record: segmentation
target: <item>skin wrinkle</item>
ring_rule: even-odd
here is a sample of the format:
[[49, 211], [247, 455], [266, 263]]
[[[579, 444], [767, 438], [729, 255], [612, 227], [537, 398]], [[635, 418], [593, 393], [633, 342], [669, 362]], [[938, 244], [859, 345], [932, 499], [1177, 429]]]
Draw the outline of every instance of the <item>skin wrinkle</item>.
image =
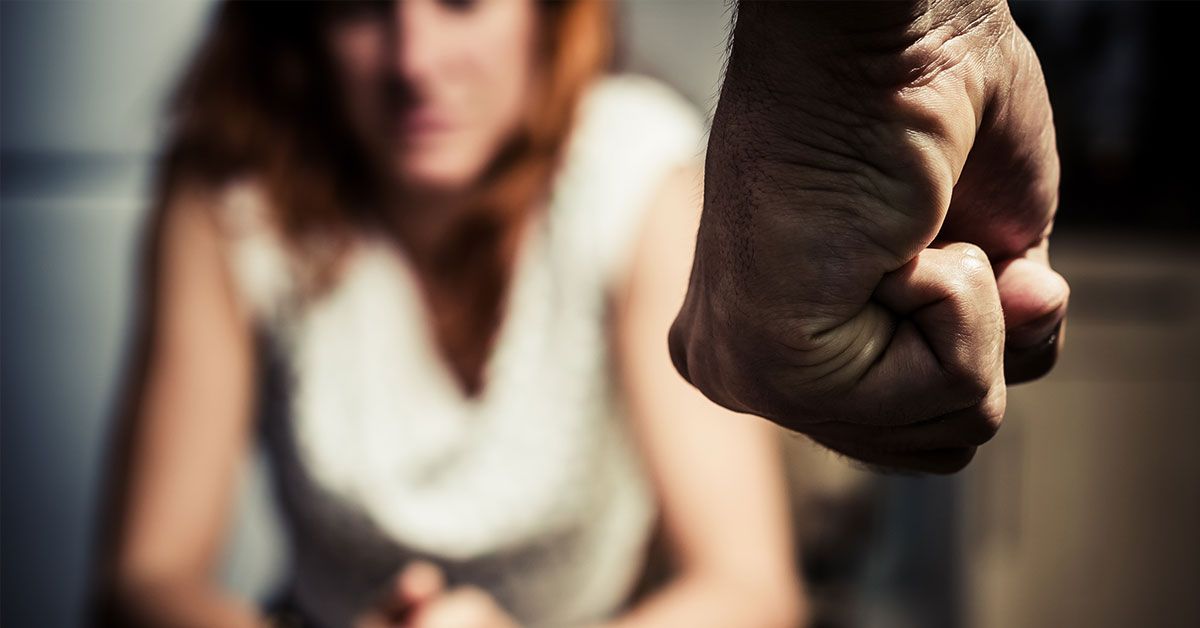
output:
[[[886, 307], [874, 302], [868, 302], [860, 312], [846, 324], [855, 328], [830, 337], [844, 339], [843, 347], [832, 347], [832, 355], [827, 362], [831, 362], [835, 358], [843, 358], [836, 368], [844, 371], [848, 366], [850, 371], [861, 373], [855, 380], [828, 387], [830, 391], [838, 389], [852, 389], [859, 385], [871, 370], [888, 351], [896, 337], [897, 320], [888, 315]], [[826, 371], [814, 377], [810, 374], [806, 374], [805, 384], [818, 385], [838, 371]], [[888, 328], [883, 334], [878, 331], [884, 327]], [[857, 369], [851, 366], [856, 362], [860, 365]]]
[[[962, 257], [960, 263], [967, 272], [960, 280], [974, 283], [976, 287], [956, 289], [952, 287], [946, 296], [923, 305], [915, 310], [898, 314], [894, 323], [886, 313], [883, 319], [891, 329], [883, 334], [869, 328], [864, 330], [864, 320], [878, 320], [878, 318], [867, 319], [861, 313], [869, 309], [887, 313], [888, 309], [870, 300], [859, 313], [846, 324], [849, 328], [844, 327], [829, 335], [831, 341], [843, 340], [837, 345], [823, 345], [816, 362], [801, 362], [800, 377], [804, 384], [818, 384], [829, 376], [834, 369], [819, 367], [844, 366], [856, 361], [868, 361], [867, 367], [850, 369], [860, 374], [848, 388], [856, 387], [880, 365], [880, 361], [899, 336], [894, 330], [899, 322], [916, 320], [935, 307], [952, 301], [964, 308], [970, 307], [956, 295], [973, 293], [981, 287], [979, 283], [982, 271], [990, 272], [986, 257], [976, 249], [959, 250]], [[963, 358], [939, 354], [937, 346], [924, 334], [922, 325], [913, 325], [912, 330], [923, 339], [924, 344], [937, 359], [936, 364], [945, 380], [953, 381], [970, 374], [949, 371], [946, 366], [964, 362]], [[990, 387], [985, 383], [971, 385], [980, 391], [964, 407], [976, 405]], [[778, 337], [771, 337], [792, 352], [793, 365], [796, 356], [813, 353], [800, 350]], [[887, 342], [881, 350], [872, 350], [870, 346], [885, 338]], [[962, 342], [953, 342], [951, 346], [962, 345]], [[788, 333], [781, 336], [787, 339]]]
[[[854, 155], [841, 154], [831, 151], [827, 154], [837, 158], [824, 163], [807, 159], [794, 161], [771, 159], [783, 166], [802, 166], [818, 176], [822, 173], [835, 174], [853, 174], [855, 181], [866, 182], [860, 190], [876, 198], [886, 198], [890, 197], [877, 187], [876, 178], [882, 177], [899, 183], [906, 178], [901, 175], [888, 173], [867, 161], [859, 159]], [[770, 181], [774, 182], [778, 190], [787, 190], [788, 186], [780, 185], [767, 168], [760, 168], [759, 173]], [[804, 189], [806, 192], [820, 189], [820, 183], [814, 188], [808, 180], [795, 183], [796, 187]], [[885, 249], [895, 258], [901, 258], [912, 251], [897, 251]], [[841, 169], [832, 164], [833, 160], [846, 164]], [[852, 209], [856, 203], [845, 203], [846, 209]], [[914, 207], [930, 204], [913, 202]], [[834, 181], [843, 178], [834, 176], [827, 179]], [[854, 142], [846, 142], [845, 145], [852, 146]], [[815, 124], [809, 128], [818, 128]], [[877, 176], [871, 177], [872, 172]]]
[[[958, 2], [942, 2], [940, 10], [927, 12], [924, 17], [933, 23], [920, 28], [926, 32], [915, 39], [902, 56], [911, 62], [913, 75], [905, 82], [908, 88], [921, 87], [934, 81], [940, 73], [957, 65], [978, 49], [989, 50], [1008, 27], [1007, 8], [1004, 3], [972, 4], [979, 12], [964, 18], [960, 12]], [[966, 37], [978, 37], [984, 39], [984, 44], [968, 46], [961, 44]]]
[[[808, 334], [798, 331], [790, 333], [774, 334], [768, 336], [769, 341], [781, 347], [790, 359], [790, 363], [795, 370], [804, 375], [800, 378], [805, 383], [816, 383], [830, 373], [828, 369], [822, 369], [833, 362], [835, 369], [840, 369], [852, 361], [856, 352], [848, 351], [846, 346], [836, 346], [830, 343], [840, 340], [847, 341], [842, 344], [851, 344], [856, 339], [865, 338], [869, 341], [875, 339], [862, 334], [830, 334], [823, 332]], [[862, 312], [871, 307], [883, 307], [876, 303], [867, 302], [859, 314], [845, 324], [863, 324]], [[795, 319], [788, 319], [780, 322], [795, 324]], [[828, 338], [828, 342], [821, 343], [822, 338]], [[802, 338], [805, 342], [796, 342]], [[834, 362], [839, 359], [843, 361]]]
[[[822, 171], [838, 174], [850, 172], [855, 175], [855, 180], [869, 183], [863, 187], [862, 191], [877, 198], [888, 198], [877, 186], [876, 178], [881, 177], [899, 182], [904, 181], [907, 177], [901, 174], [890, 174], [868, 160], [853, 154], [840, 153], [835, 149], [831, 149], [828, 145], [839, 143], [844, 146], [862, 145], [862, 142], [847, 141], [822, 142], [829, 155], [837, 158], [830, 161], [842, 161], [848, 164], [842, 169], [838, 169], [830, 163], [822, 163], [811, 161], [790, 161], [777, 157], [773, 159], [784, 165], [798, 165], [806, 167], [810, 170], [818, 173]], [[800, 125], [809, 132], [804, 135], [822, 132], [822, 125]], [[934, 205], [940, 213], [945, 211], [938, 202], [928, 203], [912, 202], [913, 207]], [[886, 249], [894, 259], [903, 260], [902, 254], [910, 253]], [[792, 138], [799, 142], [803, 142], [808, 146], [812, 146], [811, 138]], [[920, 165], [920, 159], [907, 166], [911, 168], [926, 168], [930, 167]], [[806, 181], [796, 184], [804, 188], [806, 192], [811, 190], [807, 181]], [[862, 123], [859, 128], [879, 128], [869, 123]], [[766, 175], [769, 180], [775, 180], [764, 168], [762, 174]], [[867, 169], [862, 175], [856, 169]], [[894, 159], [884, 160], [887, 163], [895, 163]], [[852, 209], [855, 204], [851, 203], [846, 206]], [[930, 233], [927, 240], [932, 241], [932, 233]], [[841, 177], [835, 176], [831, 180], [837, 180]], [[920, 151], [910, 151], [917, 155]], [[833, 139], [831, 135], [824, 136]], [[897, 267], [902, 262], [897, 262]], [[872, 177], [873, 172], [876, 176]]]
[[[815, 174], [829, 173], [850, 175], [852, 182], [858, 191], [866, 193], [876, 198], [886, 198], [876, 179], [881, 178], [897, 183], [902, 181], [902, 177], [887, 172], [855, 155], [837, 152], [825, 146], [820, 161], [810, 155], [779, 160], [780, 164], [786, 166], [799, 166], [809, 169]], [[819, 189], [806, 184], [804, 188], [807, 192]], [[835, 181], [841, 177], [832, 177]], [[873, 177], [871, 173], [878, 175]]]
[[[979, 33], [982, 26], [997, 15], [998, 8], [991, 8], [972, 17], [963, 25], [960, 16], [954, 14], [947, 16], [946, 20], [932, 30], [914, 45], [914, 48], [931, 48], [931, 51], [923, 51], [917, 54], [930, 58], [917, 65], [917, 74], [909, 81], [904, 89], [919, 88], [932, 83], [940, 73], [954, 67], [967, 58], [969, 52], [979, 48], [972, 46], [970, 51], [966, 50], [964, 46], [954, 44], [966, 36], [982, 36], [986, 39], [999, 40], [999, 35], [992, 33]], [[984, 46], [983, 50], [989, 50], [991, 46]]]
[[[1007, 7], [1001, 2], [973, 3], [971, 15], [963, 16], [961, 2], [863, 3], [847, 7], [840, 3], [806, 3], [808, 7], [773, 7], [772, 20], [758, 19], [764, 10], [760, 3], [744, 2], [740, 12], [750, 16], [760, 36], [757, 40], [771, 40], [771, 45], [785, 46], [794, 40], [791, 36], [799, 22], [809, 26], [809, 41], [828, 45], [812, 46], [831, 56], [851, 50], [864, 62], [850, 68], [838, 67], [841, 71], [851, 70], [852, 75], [840, 76], [839, 85], [862, 85], [863, 81], [880, 87], [920, 86], [960, 60], [967, 52], [953, 49], [964, 47], [948, 45], [966, 36], [981, 36], [993, 41], [999, 38], [1007, 27]], [[821, 6], [834, 6], [821, 20]], [[790, 8], [792, 15], [779, 19]], [[804, 53], [809, 50], [797, 46], [797, 51]], [[743, 23], [739, 19], [734, 30]]]
[[[870, 294], [883, 270], [874, 277], [860, 277], [862, 269], [877, 253], [852, 237], [855, 224], [852, 219], [839, 212], [820, 209], [822, 220], [810, 220], [811, 216], [781, 216], [773, 223], [779, 228], [771, 230], [780, 251], [786, 251], [788, 255], [776, 254], [772, 256], [776, 263], [772, 273], [759, 273], [764, 280], [772, 280], [766, 287], [785, 288], [796, 281], [791, 277], [806, 277], [806, 290], [795, 294], [785, 302], [769, 302], [769, 312], [778, 317], [802, 321], [813, 334], [825, 325], [824, 319], [841, 319], [839, 312], [848, 307], [858, 307]], [[782, 222], [796, 223], [799, 228], [817, 228], [826, 232], [827, 238], [797, 244], [778, 237], [782, 229], [795, 229]], [[832, 289], [838, 279], [845, 280], [851, 272], [857, 281], [854, 290], [844, 286], [836, 290]]]
[[[882, 241], [874, 239], [874, 230], [869, 229], [861, 230], [860, 217], [856, 216], [853, 222], [846, 218], [848, 225], [844, 228], [849, 234], [860, 230], [860, 235], [866, 235], [873, 243], [877, 249], [885, 251], [894, 259], [899, 260], [896, 266], [903, 265], [905, 257], [904, 253], [889, 249]], [[845, 254], [845, 248], [838, 248], [830, 251], [836, 255], [816, 256], [825, 264]], [[843, 221], [840, 210], [826, 212], [830, 216], [825, 220]], [[815, 333], [810, 332], [810, 336], [818, 337], [830, 331], [830, 328], [818, 329]], [[839, 201], [841, 196], [851, 197], [844, 192], [838, 192], [830, 196]], [[847, 202], [829, 203], [835, 207], [845, 207]], [[888, 268], [881, 270], [881, 274], [895, 269]], [[879, 279], [877, 277], [871, 280], [872, 285]], [[813, 256], [809, 256], [807, 259], [811, 264]], [[813, 211], [811, 207], [807, 214], [811, 215]], [[806, 188], [805, 192], [812, 191]]]
[[[875, 261], [883, 247], [867, 239], [866, 246], [861, 238], [862, 221], [856, 213], [848, 213], [842, 209], [846, 203], [838, 203], [828, 206], [812, 205], [803, 214], [778, 214], [777, 221], [785, 220], [800, 226], [813, 224], [825, 234], [823, 238], [803, 243], [799, 246], [786, 239], [780, 240], [780, 250], [794, 250], [799, 254], [797, 271], [809, 275], [816, 274], [812, 282], [815, 288], [827, 285], [835, 285], [835, 280], [845, 279], [848, 273], [853, 273], [860, 281], [862, 288], [851, 293], [841, 290], [837, 293], [819, 293], [813, 296], [819, 297], [814, 303], [802, 302], [805, 307], [821, 306], [856, 306], [868, 298], [881, 277], [886, 273], [895, 269]], [[794, 318], [802, 316], [806, 313], [793, 309], [785, 309], [780, 312]], [[794, 231], [794, 227], [776, 222], [779, 227], [774, 233]], [[765, 275], [778, 277], [780, 281], [790, 281], [783, 276], [787, 273], [774, 272]], [[901, 267], [906, 259], [896, 263]], [[822, 328], [809, 333], [826, 330]], [[826, 318], [832, 315], [821, 315]]]

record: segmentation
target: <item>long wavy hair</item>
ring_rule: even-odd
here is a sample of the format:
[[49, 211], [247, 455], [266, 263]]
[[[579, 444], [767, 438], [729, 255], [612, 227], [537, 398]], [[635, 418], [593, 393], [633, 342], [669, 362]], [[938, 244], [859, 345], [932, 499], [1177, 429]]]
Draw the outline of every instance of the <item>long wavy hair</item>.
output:
[[[160, 208], [179, 183], [188, 180], [216, 186], [249, 172], [261, 183], [272, 208], [274, 222], [294, 255], [305, 291], [316, 296], [335, 281], [337, 267], [358, 229], [375, 217], [370, 215], [382, 186], [352, 134], [339, 102], [331, 61], [322, 41], [325, 27], [348, 4], [343, 1], [226, 1], [217, 9], [210, 28], [172, 94], [167, 107], [166, 134], [156, 184]], [[540, 26], [534, 98], [521, 126], [495, 156], [473, 192], [468, 206], [444, 240], [412, 252], [433, 316], [438, 343], [469, 395], [482, 388], [482, 372], [500, 317], [521, 225], [548, 189], [583, 90], [610, 63], [612, 18], [607, 0], [538, 0]]]

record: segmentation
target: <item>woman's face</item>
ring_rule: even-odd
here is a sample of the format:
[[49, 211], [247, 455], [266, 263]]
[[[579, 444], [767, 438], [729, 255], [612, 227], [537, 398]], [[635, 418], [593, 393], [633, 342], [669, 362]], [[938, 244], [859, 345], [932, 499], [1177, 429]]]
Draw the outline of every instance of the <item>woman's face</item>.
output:
[[538, 12], [533, 0], [401, 0], [393, 2], [357, 2], [340, 10], [329, 31], [329, 46], [351, 128], [396, 184], [412, 191], [461, 192], [475, 181], [522, 120], [533, 81]]

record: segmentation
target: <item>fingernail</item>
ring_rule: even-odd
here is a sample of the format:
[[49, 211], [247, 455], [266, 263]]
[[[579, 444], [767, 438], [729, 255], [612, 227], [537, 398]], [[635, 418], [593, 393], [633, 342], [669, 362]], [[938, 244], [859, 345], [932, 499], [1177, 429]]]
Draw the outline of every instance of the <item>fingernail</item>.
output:
[[1020, 350], [1033, 349], [1055, 344], [1061, 331], [1064, 319], [1060, 317], [1056, 317], [1044, 322], [1038, 321], [1009, 330], [1006, 341], [1008, 348]]

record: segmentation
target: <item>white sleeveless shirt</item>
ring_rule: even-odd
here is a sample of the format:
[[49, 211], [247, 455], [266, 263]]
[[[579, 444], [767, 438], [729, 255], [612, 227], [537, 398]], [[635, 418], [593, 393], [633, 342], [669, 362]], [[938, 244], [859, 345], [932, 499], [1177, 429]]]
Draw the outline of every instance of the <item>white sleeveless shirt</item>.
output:
[[290, 587], [302, 611], [326, 628], [346, 627], [397, 570], [418, 557], [443, 567], [451, 585], [472, 584], [487, 590], [524, 626], [566, 626], [605, 618], [621, 607], [635, 583], [655, 515], [654, 500], [625, 426], [620, 393], [615, 382], [607, 307], [614, 281], [624, 272], [650, 197], [669, 172], [702, 156], [704, 125], [698, 113], [676, 93], [647, 77], [615, 76], [598, 80], [585, 97], [546, 211], [531, 223], [519, 253], [481, 396], [466, 399], [435, 345], [423, 300], [403, 252], [383, 239], [364, 234], [336, 287], [310, 304], [296, 299], [284, 246], [267, 224], [259, 191], [249, 181], [229, 186], [222, 208], [230, 224], [229, 261], [240, 296], [251, 306], [260, 337], [260, 422], [291, 547]]

